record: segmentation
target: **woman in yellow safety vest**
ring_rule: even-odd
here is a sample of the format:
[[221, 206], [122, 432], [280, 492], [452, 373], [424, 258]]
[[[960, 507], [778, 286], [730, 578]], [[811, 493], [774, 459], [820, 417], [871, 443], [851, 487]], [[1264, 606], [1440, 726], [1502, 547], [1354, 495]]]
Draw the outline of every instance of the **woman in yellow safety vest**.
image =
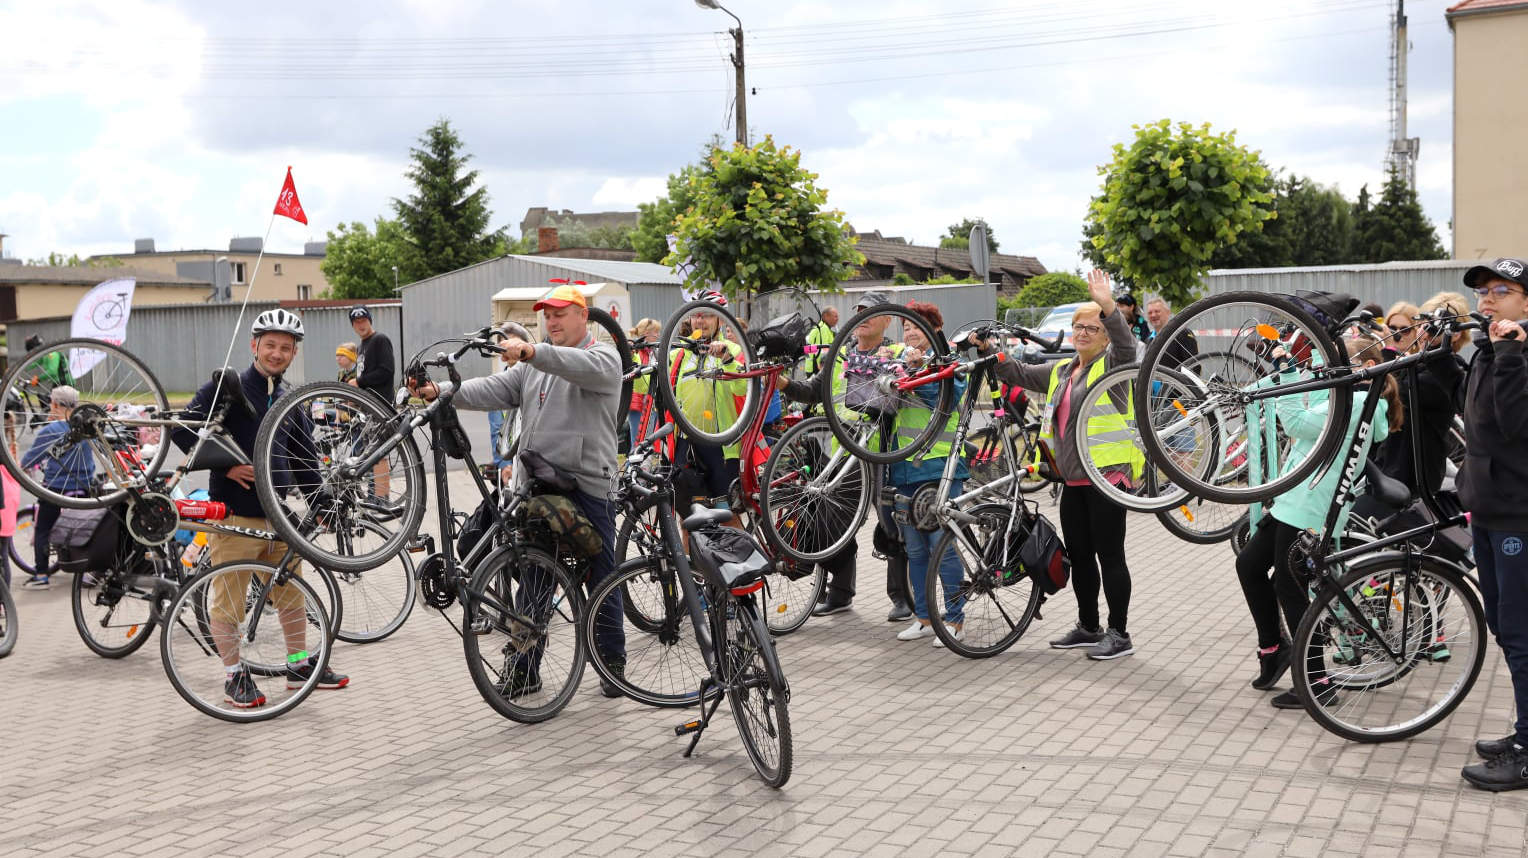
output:
[[[644, 375], [634, 379], [628, 415], [629, 435], [629, 444], [632, 449], [638, 444], [641, 415], [645, 409], [651, 414], [649, 428], [655, 423], [656, 412], [650, 409], [651, 398], [650, 377]], [[644, 365], [652, 363], [655, 342], [661, 328], [660, 323], [650, 318], [643, 318], [628, 332], [633, 351], [633, 355], [640, 364]]]
[[[1046, 405], [1041, 437], [1050, 447], [1065, 485], [1060, 502], [1060, 520], [1065, 543], [1072, 563], [1072, 578], [1079, 609], [1079, 624], [1067, 634], [1049, 643], [1054, 649], [1088, 648], [1089, 659], [1106, 660], [1130, 655], [1135, 651], [1126, 627], [1131, 584], [1124, 548], [1126, 514], [1124, 508], [1111, 502], [1089, 483], [1080, 456], [1087, 455], [1102, 472], [1131, 480], [1139, 477], [1145, 458], [1132, 441], [1122, 439], [1133, 417], [1130, 403], [1121, 403], [1115, 413], [1091, 417], [1088, 424], [1089, 444], [1086, 450], [1077, 449], [1071, 418], [1083, 401], [1089, 385], [1111, 368], [1135, 361], [1136, 341], [1122, 312], [1117, 311], [1107, 274], [1095, 268], [1087, 277], [1091, 302], [1080, 305], [1073, 315], [1073, 340], [1077, 355], [1050, 365], [1027, 365], [1015, 360], [995, 364], [999, 380], [1046, 394]], [[1107, 630], [1100, 623], [1098, 598], [1101, 584], [1109, 609]]]
[[[719, 331], [721, 316], [701, 310], [691, 314], [691, 337], [706, 343], [707, 348], [701, 356], [685, 349], [676, 349], [671, 360], [675, 363], [661, 370], [670, 373], [678, 406], [692, 422], [701, 423], [704, 430], [713, 431], [735, 423], [748, 383], [745, 379], [726, 381], [694, 376], [695, 371], [736, 365], [742, 346], [726, 335], [741, 337], [742, 332]], [[706, 494], [703, 499], [716, 508], [730, 508], [729, 488], [739, 475], [739, 443], [724, 446], [695, 442], [676, 434], [672, 461], [683, 467], [690, 455], [700, 467]], [[717, 291], [705, 296], [720, 306], [727, 306], [726, 298]]]

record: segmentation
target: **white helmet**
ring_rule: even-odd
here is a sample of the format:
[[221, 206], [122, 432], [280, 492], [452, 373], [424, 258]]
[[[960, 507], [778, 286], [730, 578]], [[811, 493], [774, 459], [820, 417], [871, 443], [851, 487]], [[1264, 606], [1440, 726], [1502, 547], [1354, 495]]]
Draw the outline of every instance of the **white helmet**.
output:
[[282, 308], [275, 308], [261, 313], [255, 320], [251, 329], [252, 336], [257, 337], [264, 333], [273, 332], [289, 334], [300, 342], [304, 337], [304, 328], [300, 317]]

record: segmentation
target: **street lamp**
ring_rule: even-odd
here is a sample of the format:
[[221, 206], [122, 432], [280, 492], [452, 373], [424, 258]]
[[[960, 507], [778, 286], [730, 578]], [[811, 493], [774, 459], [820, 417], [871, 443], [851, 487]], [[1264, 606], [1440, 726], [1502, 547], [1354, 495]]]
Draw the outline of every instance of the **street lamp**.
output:
[[738, 25], [728, 31], [734, 37], [735, 49], [731, 59], [735, 69], [736, 140], [747, 147], [746, 91], [744, 57], [743, 31], [740, 19], [715, 0], [694, 0], [697, 6], [703, 9], [720, 10], [733, 18]]
[[399, 267], [396, 265], [392, 265], [391, 269], [394, 276], [395, 286], [394, 293], [397, 294], [399, 290], [398, 277], [399, 279]]

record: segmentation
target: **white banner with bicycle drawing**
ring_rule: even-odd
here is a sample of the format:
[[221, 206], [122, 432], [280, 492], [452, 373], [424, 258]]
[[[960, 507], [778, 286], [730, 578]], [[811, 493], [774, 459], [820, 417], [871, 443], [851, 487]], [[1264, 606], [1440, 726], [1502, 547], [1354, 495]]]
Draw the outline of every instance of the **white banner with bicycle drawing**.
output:
[[[71, 338], [92, 338], [118, 345], [124, 344], [136, 282], [135, 278], [122, 278], [102, 282], [88, 292], [78, 304], [72, 317], [70, 334]], [[104, 352], [72, 348], [70, 358], [70, 372], [76, 378], [81, 378], [103, 359]]]

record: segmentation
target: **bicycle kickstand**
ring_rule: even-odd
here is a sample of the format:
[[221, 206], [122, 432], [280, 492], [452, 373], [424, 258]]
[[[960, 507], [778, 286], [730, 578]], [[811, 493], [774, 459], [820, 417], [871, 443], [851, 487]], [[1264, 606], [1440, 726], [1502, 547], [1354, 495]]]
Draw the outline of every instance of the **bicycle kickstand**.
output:
[[702, 710], [701, 717], [686, 722], [675, 727], [675, 736], [682, 736], [688, 734], [694, 734], [683, 756], [687, 758], [691, 757], [704, 731], [708, 726], [724, 695], [719, 693], [715, 695], [707, 707], [707, 691], [715, 685], [714, 679], [707, 677], [702, 680], [699, 692]]

